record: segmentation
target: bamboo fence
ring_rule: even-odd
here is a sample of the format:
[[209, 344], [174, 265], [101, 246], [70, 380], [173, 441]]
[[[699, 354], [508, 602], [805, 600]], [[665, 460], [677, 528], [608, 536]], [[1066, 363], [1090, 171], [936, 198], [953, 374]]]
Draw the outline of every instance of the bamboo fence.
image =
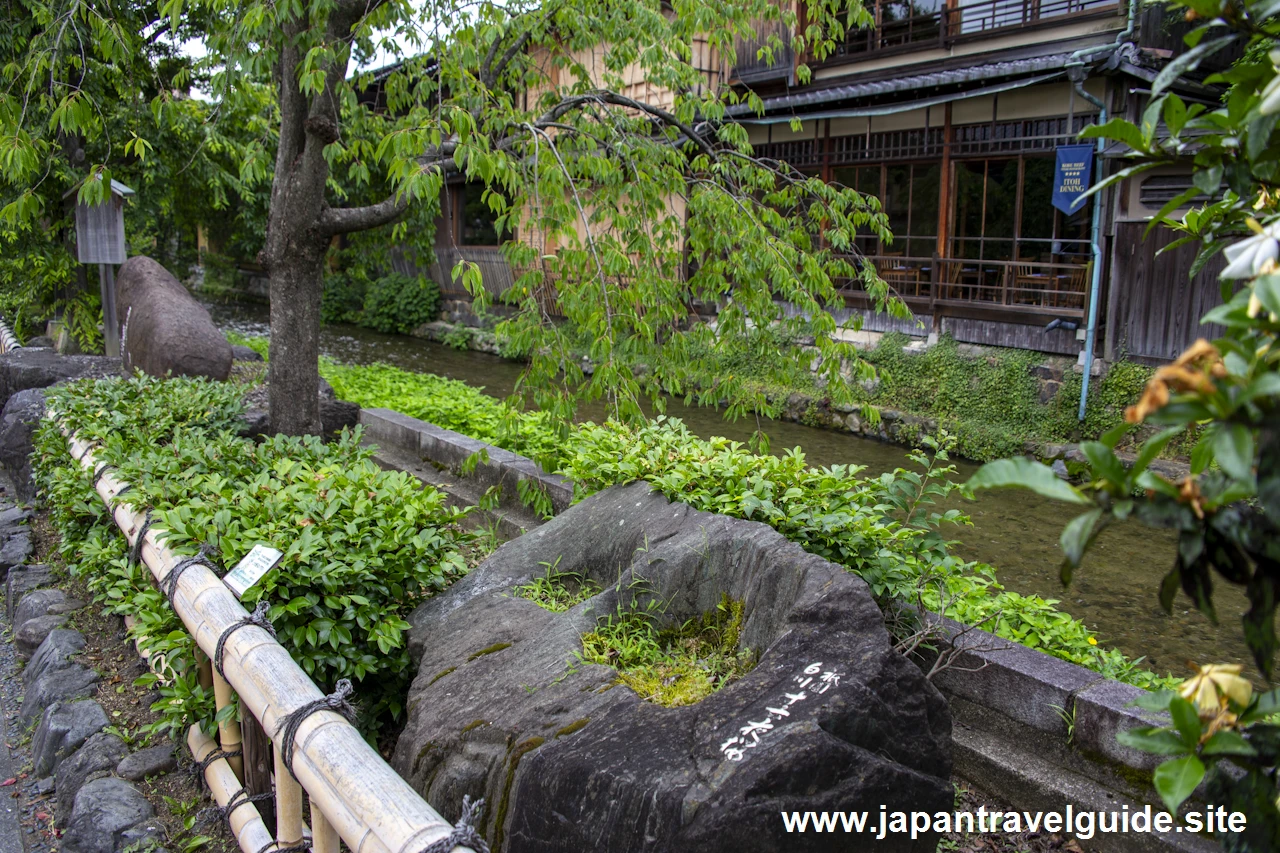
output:
[[7, 353], [22, 348], [22, 346], [4, 319], [0, 317], [0, 353]]
[[[188, 735], [188, 746], [198, 762], [209, 760], [203, 774], [215, 800], [227, 818], [242, 850], [251, 853], [310, 849], [317, 853], [338, 853], [340, 838], [353, 853], [418, 853], [453, 834], [453, 828], [394, 771], [343, 716], [330, 710], [317, 710], [303, 717], [294, 735], [291, 768], [285, 766], [281, 750], [262, 745], [251, 754], [249, 732], [258, 727], [278, 739], [288, 715], [326, 698], [281, 645], [261, 626], [242, 624], [248, 615], [230, 589], [206, 566], [197, 562], [180, 571], [172, 598], [174, 608], [203, 653], [201, 682], [212, 688], [219, 711], [239, 696], [242, 725], [231, 718], [219, 723], [218, 744], [193, 725]], [[94, 487], [110, 510], [114, 521], [159, 583], [184, 559], [158, 543], [155, 526], [146, 528], [144, 512], [118, 497], [128, 486], [104, 468]], [[251, 765], [262, 764], [267, 751], [275, 754], [265, 762], [274, 772], [274, 835], [255, 802], [245, 802], [244, 797], [271, 791], [270, 779], [251, 780]], [[77, 437], [50, 411], [68, 441], [72, 457], [89, 471], [99, 471], [94, 446]], [[224, 639], [223, 678], [209, 665], [221, 636], [237, 623], [242, 625]], [[310, 804], [310, 827], [304, 822], [304, 789]], [[471, 847], [455, 846], [452, 851], [470, 851]]]

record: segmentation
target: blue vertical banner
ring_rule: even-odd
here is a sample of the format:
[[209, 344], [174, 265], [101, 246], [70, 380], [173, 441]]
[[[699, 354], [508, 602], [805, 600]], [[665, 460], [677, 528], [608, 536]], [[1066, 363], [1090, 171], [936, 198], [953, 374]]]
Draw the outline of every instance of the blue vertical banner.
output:
[[1094, 150], [1094, 146], [1089, 144], [1058, 146], [1056, 150], [1056, 165], [1052, 197], [1052, 205], [1068, 215], [1078, 211], [1084, 202], [1084, 194], [1091, 184]]

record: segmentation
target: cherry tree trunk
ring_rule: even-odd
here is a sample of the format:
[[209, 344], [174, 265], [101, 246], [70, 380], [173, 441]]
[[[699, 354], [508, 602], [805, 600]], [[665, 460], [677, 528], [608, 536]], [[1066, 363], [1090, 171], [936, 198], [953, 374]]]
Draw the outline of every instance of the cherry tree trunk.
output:
[[270, 263], [270, 314], [269, 407], [271, 432], [289, 435], [321, 435], [319, 403], [318, 349], [325, 241], [318, 246], [297, 245], [313, 241], [304, 236], [290, 242], [292, 247]]

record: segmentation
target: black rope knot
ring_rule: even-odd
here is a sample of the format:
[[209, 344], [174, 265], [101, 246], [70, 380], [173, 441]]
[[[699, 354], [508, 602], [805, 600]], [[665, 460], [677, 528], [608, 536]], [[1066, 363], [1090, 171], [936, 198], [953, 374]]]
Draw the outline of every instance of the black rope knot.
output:
[[256, 626], [270, 634], [272, 638], [276, 638], [276, 632], [268, 617], [270, 606], [266, 600], [259, 600], [256, 605], [254, 611], [226, 628], [218, 638], [213, 659], [213, 665], [220, 676], [225, 679], [224, 662], [225, 646], [231, 635], [241, 628], [249, 626]]
[[296, 774], [293, 769], [294, 743], [298, 728], [305, 719], [316, 712], [327, 710], [338, 714], [354, 726], [357, 718], [355, 709], [347, 700], [353, 693], [352, 683], [346, 678], [337, 681], [334, 692], [322, 698], [303, 705], [286, 715], [277, 730], [274, 740], [282, 758], [291, 775], [297, 780]]
[[256, 853], [267, 853], [268, 850], [272, 850], [276, 853], [308, 853], [311, 849], [311, 842], [305, 839], [291, 845], [283, 846], [277, 841], [273, 840], [262, 846]]
[[216, 567], [205, 558], [204, 554], [198, 554], [183, 559], [175, 564], [160, 584], [172, 608], [181, 574], [189, 568], [198, 564], [203, 565], [216, 573]]
[[193, 772], [197, 777], [201, 784], [207, 787], [207, 783], [205, 779], [205, 772], [209, 766], [221, 759], [240, 756], [243, 754], [241, 749], [229, 750], [217, 749], [206, 756], [203, 760], [193, 763], [192, 768]]
[[433, 842], [423, 849], [422, 853], [448, 853], [458, 846], [470, 847], [476, 853], [489, 853], [489, 848], [485, 840], [474, 826], [484, 807], [484, 799], [479, 799], [473, 803], [468, 795], [464, 795], [462, 813], [456, 824], [448, 835]]
[[229, 820], [232, 813], [239, 807], [264, 801], [274, 797], [274, 792], [270, 791], [252, 795], [249, 794], [246, 788], [242, 787], [232, 794], [225, 806], [215, 806], [203, 809], [197, 814], [197, 823], [202, 825], [224, 819]]
[[117, 466], [113, 464], [104, 462], [96, 468], [92, 476], [92, 487], [96, 490], [102, 477], [110, 470], [118, 470]]
[[153, 518], [151, 510], [147, 510], [144, 521], [138, 531], [130, 552], [129, 561], [129, 566], [137, 566], [141, 560], [142, 556], [142, 551], [146, 536], [150, 529], [153, 523]]

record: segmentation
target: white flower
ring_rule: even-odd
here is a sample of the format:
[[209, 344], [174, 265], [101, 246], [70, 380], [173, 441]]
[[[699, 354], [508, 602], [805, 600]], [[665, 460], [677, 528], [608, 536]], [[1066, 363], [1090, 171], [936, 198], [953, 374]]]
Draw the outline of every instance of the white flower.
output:
[[1268, 261], [1274, 262], [1280, 259], [1280, 221], [1263, 228], [1262, 232], [1225, 248], [1224, 253], [1229, 265], [1219, 274], [1221, 279], [1250, 279], [1260, 274]]

